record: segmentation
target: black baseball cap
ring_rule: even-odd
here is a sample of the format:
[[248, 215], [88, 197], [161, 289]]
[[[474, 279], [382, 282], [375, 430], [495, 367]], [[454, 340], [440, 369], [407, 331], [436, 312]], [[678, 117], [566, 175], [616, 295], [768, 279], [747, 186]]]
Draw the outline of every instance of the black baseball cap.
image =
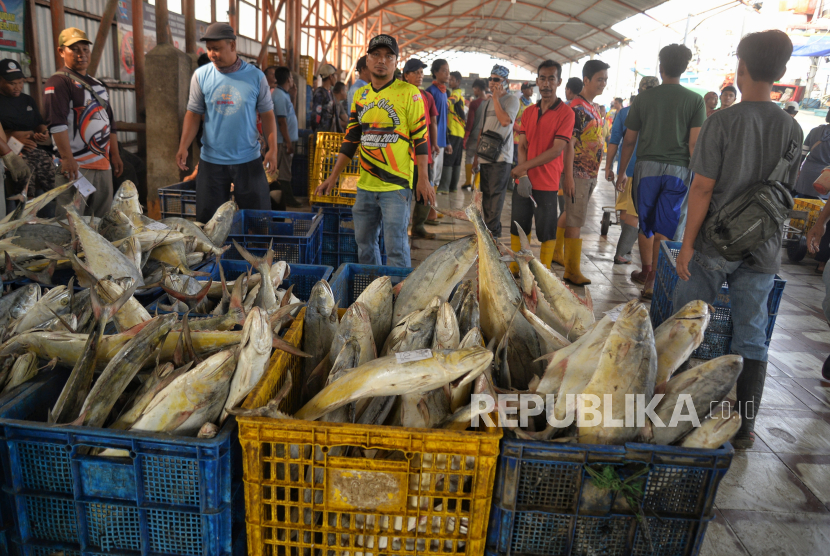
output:
[[226, 23], [216, 22], [209, 25], [206, 30], [205, 35], [199, 40], [202, 42], [213, 40], [236, 40], [237, 38], [231, 26]]
[[397, 57], [399, 53], [398, 45], [396, 39], [386, 34], [381, 34], [372, 38], [367, 49], [367, 54], [378, 48], [383, 46], [388, 47]]
[[0, 60], [0, 77], [4, 78], [7, 81], [13, 81], [24, 77], [20, 64], [16, 61], [11, 59]]
[[523, 82], [521, 86], [521, 90], [530, 89], [531, 89], [535, 86], [529, 82]]
[[419, 69], [427, 68], [428, 66], [423, 62], [419, 59], [414, 58], [410, 58], [406, 63], [403, 69], [403, 74], [405, 74], [416, 71]]

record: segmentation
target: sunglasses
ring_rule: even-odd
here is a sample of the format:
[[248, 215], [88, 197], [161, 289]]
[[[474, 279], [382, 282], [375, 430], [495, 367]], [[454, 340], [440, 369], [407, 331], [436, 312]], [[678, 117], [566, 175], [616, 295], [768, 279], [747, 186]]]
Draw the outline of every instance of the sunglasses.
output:
[[499, 83], [503, 80], [501, 78], [491, 77], [490, 76], [489, 81], [497, 83]]

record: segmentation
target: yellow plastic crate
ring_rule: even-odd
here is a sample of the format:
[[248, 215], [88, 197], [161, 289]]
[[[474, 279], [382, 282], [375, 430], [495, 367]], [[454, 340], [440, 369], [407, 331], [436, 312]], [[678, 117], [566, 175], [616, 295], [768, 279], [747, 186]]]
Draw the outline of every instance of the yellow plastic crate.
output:
[[819, 214], [825, 205], [825, 201], [816, 199], [795, 199], [793, 210], [800, 211], [809, 211], [806, 227], [803, 220], [797, 219], [791, 219], [790, 226], [801, 229], [806, 232], [815, 225]]
[[[484, 551], [501, 430], [490, 432], [453, 431], [271, 419], [255, 417], [238, 417], [239, 439], [242, 446], [248, 547], [249, 556], [333, 554], [339, 556], [411, 555], [429, 553], [481, 556]], [[286, 412], [295, 409], [301, 387], [302, 363], [300, 358], [277, 350], [268, 372], [245, 402], [244, 408], [260, 407], [274, 396], [290, 372], [294, 380], [291, 397], [282, 404]], [[296, 346], [301, 346], [304, 311], [299, 314], [284, 339]]]
[[299, 73], [304, 76], [308, 85], [314, 86], [314, 78], [315, 60], [310, 56], [305, 55], [301, 55], [300, 58], [299, 69]]
[[309, 197], [311, 203], [328, 203], [346, 205], [354, 205], [357, 190], [356, 183], [359, 176], [359, 157], [355, 156], [347, 167], [342, 172], [334, 189], [327, 195], [316, 195], [314, 192], [321, 182], [329, 176], [334, 168], [339, 151], [345, 137], [345, 133], [319, 132], [316, 136], [316, 142], [309, 167], [310, 171], [309, 180]]

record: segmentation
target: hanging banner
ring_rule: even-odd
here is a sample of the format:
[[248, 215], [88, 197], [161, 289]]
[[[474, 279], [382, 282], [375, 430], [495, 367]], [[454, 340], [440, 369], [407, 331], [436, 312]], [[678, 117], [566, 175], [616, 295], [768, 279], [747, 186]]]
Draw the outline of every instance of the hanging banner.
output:
[[[120, 81], [126, 83], [134, 83], [133, 50], [133, 37], [134, 27], [132, 19], [132, 0], [119, 0], [118, 9], [116, 13], [118, 28]], [[143, 7], [144, 22], [143, 20], [144, 48], [145, 54], [156, 46], [155, 7], [144, 2]], [[173, 46], [185, 52], [185, 16], [170, 11], [167, 19]], [[197, 38], [205, 34], [208, 23], [196, 20], [196, 34]], [[205, 51], [203, 43], [197, 43], [197, 55]]]
[[25, 0], [0, 0], [0, 50], [19, 52], [25, 52], [24, 37], [24, 28]]

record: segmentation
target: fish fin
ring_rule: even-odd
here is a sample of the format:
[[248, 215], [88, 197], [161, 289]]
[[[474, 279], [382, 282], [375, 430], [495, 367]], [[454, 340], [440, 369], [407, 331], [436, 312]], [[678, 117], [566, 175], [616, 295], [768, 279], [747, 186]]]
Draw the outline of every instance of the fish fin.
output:
[[31, 271], [19, 265], [12, 260], [12, 264], [15, 270], [25, 277], [33, 281], [43, 284], [52, 285], [51, 279], [57, 264], [54, 260], [49, 263], [48, 267], [44, 271], [37, 273]]
[[302, 400], [309, 400], [318, 393], [323, 388], [327, 381], [332, 365], [330, 361], [330, 352], [327, 352], [321, 359], [317, 366], [303, 379], [302, 390]]
[[291, 354], [306, 358], [312, 356], [309, 354], [304, 352], [298, 348], [290, 344], [283, 339], [275, 335], [272, 339], [272, 347], [276, 348]]
[[432, 205], [430, 208], [434, 209], [437, 212], [444, 215], [458, 220], [465, 221], [470, 221], [469, 217], [461, 210], [440, 209], [436, 206]]
[[405, 282], [405, 280], [403, 280], [397, 284], [393, 287], [393, 295], [396, 296], [399, 294]]
[[593, 303], [589, 288], [587, 285], [584, 287], [585, 291], [585, 303], [588, 308], [592, 311], [593, 311]]
[[69, 332], [74, 333], [76, 333], [76, 330], [72, 327], [59, 315], [50, 307], [47, 307], [49, 310]]
[[573, 330], [575, 326], [576, 320], [576, 315], [575, 313], [567, 325], [567, 333], [565, 334], [565, 338], [570, 341], [570, 335]]
[[514, 221], [520, 240], [521, 250], [526, 251], [530, 251], [531, 249], [530, 243], [527, 235], [522, 228], [518, 223]]
[[104, 317], [106, 321], [108, 321], [113, 318], [129, 299], [132, 298], [137, 288], [137, 282], [133, 280], [130, 287], [123, 291], [122, 295], [111, 304], [107, 305], [104, 309]]
[[192, 362], [198, 364], [202, 361], [195, 352], [191, 332], [188, 321], [189, 312], [184, 315], [182, 326], [182, 333], [181, 335], [184, 339], [184, 347], [188, 356]]
[[294, 285], [295, 284], [291, 284], [284, 294], [280, 304], [280, 308], [288, 304], [291, 298], [292, 293]]
[[86, 288], [92, 288], [97, 284], [98, 280], [91, 271], [72, 251], [68, 252], [68, 257], [78, 280], [79, 285]]
[[513, 255], [505, 255], [499, 258], [500, 261], [506, 263], [510, 263], [515, 262], [515, 259]]
[[13, 260], [10, 256], [7, 251], [4, 251], [5, 265], [5, 273], [10, 276], [14, 274], [14, 267]]
[[222, 286], [223, 298], [230, 297], [230, 295], [227, 289], [227, 284], [223, 268], [221, 264], [221, 256], [216, 254], [216, 264], [218, 268], [220, 277], [221, 284]]
[[[244, 315], [243, 301], [244, 297], [243, 289], [244, 287], [244, 281], [248, 278], [241, 274], [236, 280], [230, 297], [229, 308], [232, 309], [238, 309], [242, 310]], [[219, 275], [223, 277], [223, 274]], [[223, 288], [225, 287], [223, 282]]]
[[[232, 239], [233, 244], [237, 250], [237, 251], [243, 258], [247, 262], [254, 268], [258, 269], [267, 261], [268, 254], [264, 257], [256, 257], [249, 252], [243, 247], [234, 239]], [[273, 252], [269, 247], [269, 252], [272, 254], [271, 257], [273, 261]]]
[[292, 303], [294, 304], [285, 305], [281, 307], [276, 311], [269, 317], [269, 321], [272, 328], [282, 319], [288, 315], [290, 317], [290, 312], [299, 307], [305, 306], [305, 303]]
[[207, 294], [213, 281], [212, 277], [201, 290], [197, 294], [187, 295], [172, 289], [164, 285], [161, 286], [164, 291], [169, 295], [174, 298], [187, 304], [192, 309], [202, 301]]
[[104, 307], [94, 287], [89, 288], [90, 294], [90, 299], [94, 317], [96, 321], [100, 320], [104, 311]]
[[47, 423], [50, 424], [56, 424], [56, 422], [55, 418], [52, 413], [52, 409], [48, 408], [47, 409]]

